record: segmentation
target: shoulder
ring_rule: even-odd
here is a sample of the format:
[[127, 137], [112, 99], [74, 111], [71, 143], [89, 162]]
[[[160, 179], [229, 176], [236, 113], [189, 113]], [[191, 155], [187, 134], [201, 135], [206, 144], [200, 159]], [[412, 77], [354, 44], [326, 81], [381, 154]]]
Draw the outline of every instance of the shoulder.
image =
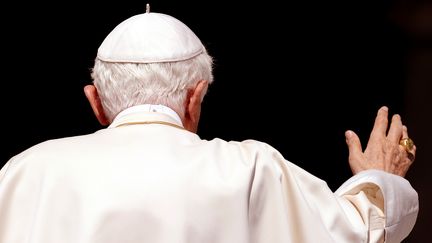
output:
[[211, 140], [201, 140], [205, 145], [221, 147], [223, 149], [229, 149], [247, 151], [251, 152], [255, 152], [264, 151], [270, 148], [272, 148], [271, 146], [263, 142], [251, 139], [249, 139], [241, 141], [232, 141], [234, 140], [229, 141], [219, 138], [215, 138]]
[[223, 146], [228, 148], [246, 151], [248, 151], [252, 153], [261, 152], [277, 152], [277, 150], [270, 145], [264, 142], [259, 141], [251, 139], [249, 139], [241, 141], [228, 141], [218, 138], [216, 138], [209, 141], [205, 140], [202, 140], [210, 144], [219, 146]]
[[257, 173], [262, 173], [266, 174], [268, 178], [272, 177], [281, 180], [283, 176], [285, 179], [289, 177], [295, 180], [299, 184], [303, 184], [309, 187], [317, 187], [321, 188], [323, 186], [327, 187], [327, 183], [321, 179], [312, 174], [295, 164], [286, 159], [282, 154], [282, 153], [272, 146], [264, 142], [253, 140], [246, 140], [239, 142], [226, 142], [236, 147], [242, 153], [244, 158], [248, 161], [253, 161]]
[[48, 140], [32, 146], [11, 158], [8, 163], [11, 168], [19, 165], [28, 163], [30, 161], [35, 164], [40, 164], [52, 159], [61, 154], [65, 156], [69, 153], [77, 153], [73, 151], [80, 151], [85, 152], [85, 150], [94, 138], [96, 136], [93, 134], [89, 134], [87, 135], [83, 135], [68, 137], [53, 139]]
[[217, 138], [209, 141], [203, 140], [206, 148], [207, 147], [214, 151], [215, 156], [229, 157], [236, 160], [241, 161], [248, 164], [252, 163], [256, 165], [260, 164], [262, 166], [277, 166], [281, 163], [285, 163], [287, 162], [283, 157], [280, 152], [270, 145], [264, 142], [259, 141], [250, 139], [241, 141], [228, 141], [221, 139]]

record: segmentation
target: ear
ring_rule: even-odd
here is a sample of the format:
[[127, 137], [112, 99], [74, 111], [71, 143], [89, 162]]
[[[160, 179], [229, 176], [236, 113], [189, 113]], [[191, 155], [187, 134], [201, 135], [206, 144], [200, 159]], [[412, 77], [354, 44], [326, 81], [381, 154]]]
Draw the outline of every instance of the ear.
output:
[[84, 88], [84, 92], [89, 102], [96, 117], [101, 125], [106, 126], [110, 124], [109, 120], [107, 119], [102, 106], [101, 101], [97, 92], [96, 86], [92, 85], [86, 85]]
[[195, 133], [197, 132], [198, 125], [200, 117], [201, 109], [201, 105], [203, 98], [208, 86], [208, 81], [204, 80], [200, 80], [194, 88], [188, 90], [187, 97], [185, 103], [185, 112], [183, 122], [184, 127], [188, 130]]

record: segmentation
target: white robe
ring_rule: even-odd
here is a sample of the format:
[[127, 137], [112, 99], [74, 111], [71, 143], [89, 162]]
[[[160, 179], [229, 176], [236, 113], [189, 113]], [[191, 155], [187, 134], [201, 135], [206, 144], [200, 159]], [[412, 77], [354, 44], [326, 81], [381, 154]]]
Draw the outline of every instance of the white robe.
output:
[[183, 130], [177, 118], [165, 113], [144, 111], [138, 107], [132, 112], [126, 112], [117, 117], [110, 127], [88, 135], [52, 140], [37, 145], [12, 158], [0, 171], [0, 243], [166, 243], [170, 242], [191, 243], [248, 243], [307, 242], [314, 243], [337, 242], [399, 242], [408, 235], [415, 223], [418, 211], [417, 193], [404, 178], [376, 170], [365, 171], [353, 177], [333, 193], [324, 182], [284, 159], [280, 153], [270, 146], [259, 141], [228, 142], [218, 139], [209, 141], [200, 139], [196, 134]]

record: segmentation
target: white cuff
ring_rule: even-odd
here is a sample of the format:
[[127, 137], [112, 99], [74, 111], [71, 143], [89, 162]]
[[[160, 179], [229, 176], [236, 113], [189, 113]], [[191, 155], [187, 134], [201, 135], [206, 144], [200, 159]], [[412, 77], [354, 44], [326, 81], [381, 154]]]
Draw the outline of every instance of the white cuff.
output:
[[418, 212], [418, 197], [417, 192], [413, 189], [408, 181], [402, 177], [379, 170], [367, 170], [359, 173], [348, 180], [335, 192], [336, 195], [341, 196], [348, 193], [353, 189], [362, 184], [372, 183], [377, 185], [381, 190], [384, 200], [384, 211], [386, 218], [385, 228], [386, 232], [386, 242], [399, 242], [409, 234], [415, 223]]

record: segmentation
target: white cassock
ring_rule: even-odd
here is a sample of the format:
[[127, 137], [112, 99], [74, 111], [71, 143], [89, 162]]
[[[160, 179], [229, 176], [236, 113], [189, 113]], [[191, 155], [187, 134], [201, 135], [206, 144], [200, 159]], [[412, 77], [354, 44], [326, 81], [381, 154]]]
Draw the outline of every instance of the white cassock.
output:
[[218, 139], [209, 141], [200, 139], [196, 134], [184, 130], [176, 114], [167, 107], [144, 105], [131, 108], [121, 113], [110, 127], [89, 135], [52, 140], [37, 145], [12, 158], [2, 169], [0, 175], [0, 243], [7, 243], [177, 243], [206, 243], [210, 242], [227, 243], [267, 243], [384, 242], [399, 242], [409, 234], [416, 220], [418, 209], [417, 193], [404, 178], [376, 170], [365, 171], [354, 176], [333, 193], [324, 182], [284, 159], [280, 153], [267, 144], [251, 140], [240, 142], [228, 142]]

